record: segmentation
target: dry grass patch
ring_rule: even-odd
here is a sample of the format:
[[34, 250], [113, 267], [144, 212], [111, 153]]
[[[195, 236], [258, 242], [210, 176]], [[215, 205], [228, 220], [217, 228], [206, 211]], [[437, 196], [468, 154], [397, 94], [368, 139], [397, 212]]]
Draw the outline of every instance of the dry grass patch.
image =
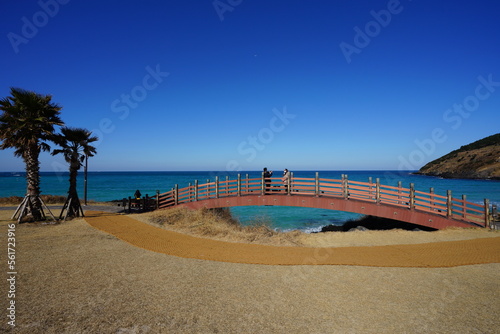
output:
[[[40, 195], [41, 199], [47, 204], [64, 204], [65, 200], [66, 200], [66, 196], [50, 195]], [[19, 205], [22, 201], [24, 197], [16, 196], [12, 196], [8, 197], [1, 197], [0, 200], [0, 205], [5, 206], [15, 206]]]
[[[52, 205], [63, 205], [65, 202], [67, 197], [58, 195], [40, 195], [41, 199], [50, 207]], [[9, 197], [0, 197], [0, 206], [5, 207], [11, 207], [20, 205], [24, 197], [16, 196], [11, 196]], [[93, 200], [88, 200], [89, 205], [111, 206], [115, 206], [117, 204], [110, 202], [97, 202]], [[81, 203], [83, 204], [82, 198], [80, 198]]]
[[258, 221], [254, 224], [250, 226], [244, 226], [231, 216], [229, 209], [209, 209], [191, 210], [184, 208], [174, 208], [172, 209], [156, 211], [140, 215], [133, 215], [134, 218], [147, 223], [164, 228], [196, 236], [232, 242], [240, 242], [273, 245], [292, 246], [301, 246], [300, 237], [303, 233], [299, 231], [282, 232], [278, 232], [273, 229], [264, 221]]

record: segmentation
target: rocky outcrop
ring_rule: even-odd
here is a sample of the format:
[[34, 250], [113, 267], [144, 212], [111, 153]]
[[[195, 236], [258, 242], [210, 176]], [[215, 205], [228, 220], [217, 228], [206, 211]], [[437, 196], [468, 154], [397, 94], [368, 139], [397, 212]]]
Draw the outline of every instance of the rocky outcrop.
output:
[[430, 162], [421, 168], [417, 174], [442, 177], [447, 178], [482, 179], [496, 179], [500, 180], [500, 133], [485, 138], [464, 146], [457, 150], [451, 152], [440, 158]]
[[332, 225], [324, 226], [320, 232], [352, 232], [356, 231], [377, 230], [383, 230], [400, 229], [412, 231], [435, 231], [435, 229], [429, 227], [413, 224], [391, 219], [384, 218], [373, 216], [364, 216], [358, 220], [352, 220], [345, 222], [342, 226], [336, 225]]

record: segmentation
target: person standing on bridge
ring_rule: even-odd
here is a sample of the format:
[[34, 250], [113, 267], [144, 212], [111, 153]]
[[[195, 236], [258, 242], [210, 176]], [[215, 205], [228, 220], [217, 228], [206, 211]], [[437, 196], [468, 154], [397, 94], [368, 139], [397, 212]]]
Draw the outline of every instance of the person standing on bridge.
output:
[[282, 180], [282, 181], [284, 185], [285, 190], [288, 195], [289, 192], [289, 188], [290, 172], [289, 173], [288, 169], [284, 169]]
[[273, 172], [274, 171], [268, 171], [267, 167], [266, 166], [263, 170], [263, 176], [265, 183], [265, 190], [266, 194], [269, 190], [270, 192], [271, 183], [271, 179]]

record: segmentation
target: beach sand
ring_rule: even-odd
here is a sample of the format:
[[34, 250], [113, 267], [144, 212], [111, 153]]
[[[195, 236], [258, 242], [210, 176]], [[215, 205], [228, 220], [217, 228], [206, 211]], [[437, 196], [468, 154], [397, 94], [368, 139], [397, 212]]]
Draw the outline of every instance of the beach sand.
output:
[[[16, 225], [16, 325], [14, 333], [431, 333], [497, 333], [500, 308], [500, 263], [439, 268], [411, 268], [332, 265], [267, 265], [230, 263], [178, 257], [142, 249], [92, 227], [81, 218], [56, 225], [42, 225], [26, 224]], [[411, 232], [422, 242], [474, 239], [499, 235], [485, 230], [450, 230], [432, 234], [428, 232]], [[344, 239], [343, 246], [365, 246], [362, 241], [364, 232], [354, 232], [349, 236], [331, 234], [333, 239]], [[6, 240], [9, 211], [0, 213], [0, 236]], [[383, 245], [382, 239], [387, 235], [390, 242], [398, 244], [396, 231], [383, 231], [377, 237], [377, 246]], [[1, 310], [7, 309], [7, 283], [4, 279], [0, 286], [2, 291]], [[328, 234], [318, 236], [318, 246], [331, 247]], [[11, 331], [3, 314], [0, 331]], [[1, 261], [1, 271], [7, 273], [6, 261]], [[7, 259], [6, 247], [2, 247], [2, 258]]]

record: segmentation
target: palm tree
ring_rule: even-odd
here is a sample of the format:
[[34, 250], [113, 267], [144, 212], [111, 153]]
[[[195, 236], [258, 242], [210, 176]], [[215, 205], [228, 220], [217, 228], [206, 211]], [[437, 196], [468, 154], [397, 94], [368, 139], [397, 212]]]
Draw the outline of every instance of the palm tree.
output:
[[55, 135], [54, 142], [57, 143], [62, 149], [55, 149], [51, 154], [53, 155], [62, 154], [69, 165], [69, 182], [70, 184], [67, 198], [62, 210], [59, 218], [61, 219], [65, 210], [67, 210], [65, 218], [68, 217], [79, 217], [81, 211], [82, 217], [84, 214], [78, 197], [77, 188], [77, 177], [78, 171], [81, 167], [86, 157], [93, 156], [96, 154], [96, 148], [90, 145], [90, 143], [97, 141], [98, 137], [92, 136], [92, 133], [86, 129], [78, 128], [63, 127], [61, 130], [61, 134]]
[[59, 116], [62, 107], [52, 102], [52, 95], [43, 95], [30, 91], [17, 88], [11, 88], [11, 95], [0, 100], [0, 108], [3, 112], [0, 116], [0, 149], [15, 148], [14, 155], [23, 158], [26, 165], [27, 195], [14, 214], [13, 219], [20, 211], [19, 222], [25, 217], [29, 217], [36, 221], [46, 218], [45, 217], [40, 196], [39, 155], [41, 151], [48, 151], [51, 147], [46, 143], [51, 140], [54, 133], [54, 126], [64, 124]]

